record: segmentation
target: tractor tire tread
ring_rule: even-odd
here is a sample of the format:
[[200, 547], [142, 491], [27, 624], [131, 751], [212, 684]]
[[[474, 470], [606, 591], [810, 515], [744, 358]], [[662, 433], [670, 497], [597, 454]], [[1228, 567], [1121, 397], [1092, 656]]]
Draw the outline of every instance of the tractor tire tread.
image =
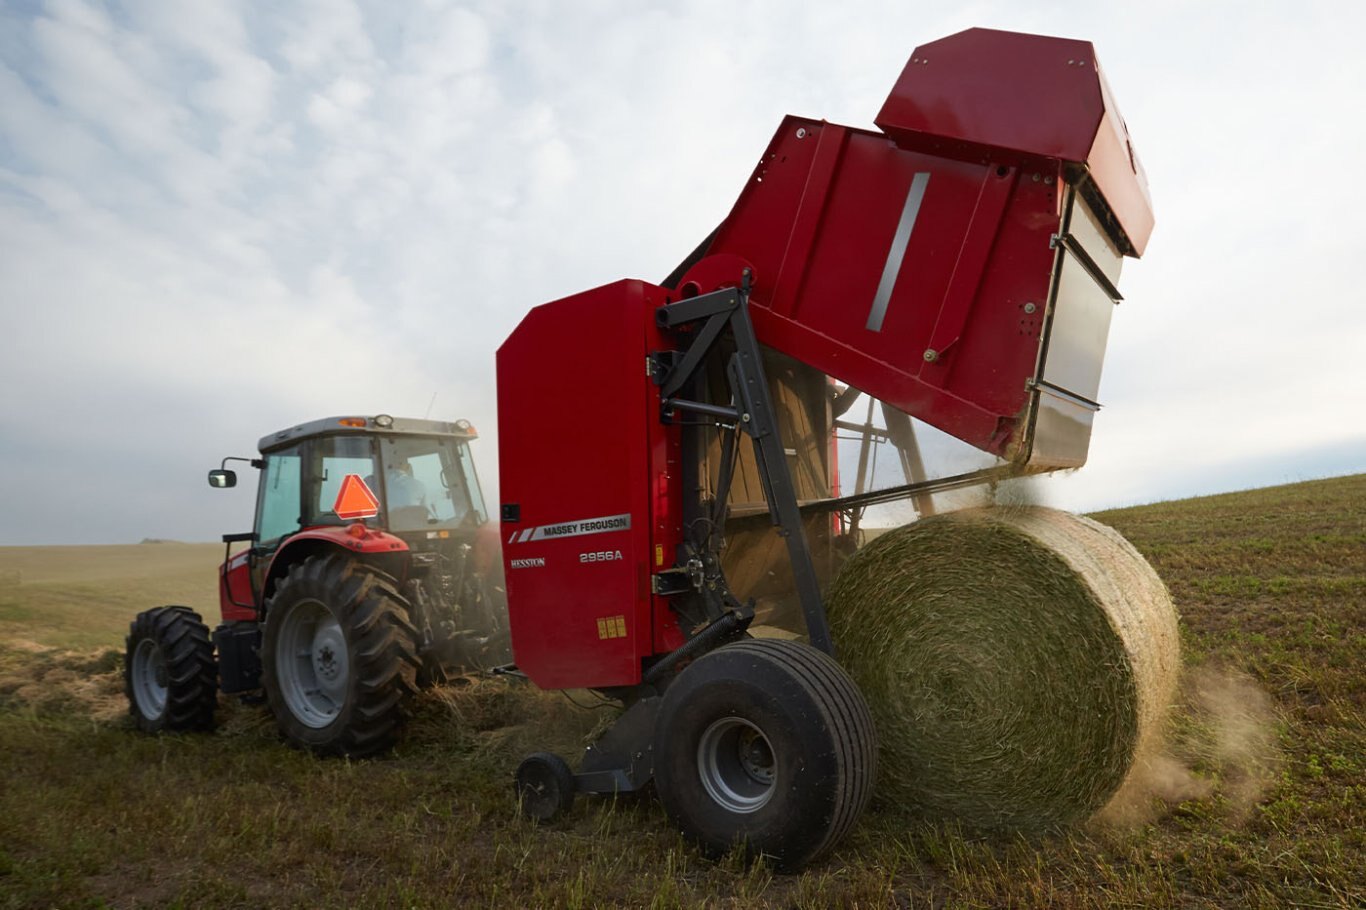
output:
[[[200, 614], [186, 606], [173, 605], [154, 608], [138, 614], [131, 623], [125, 642], [124, 680], [130, 715], [138, 728], [146, 732], [177, 731], [207, 731], [213, 729], [218, 690], [218, 675], [212, 640]], [[138, 708], [133, 689], [133, 654], [138, 643], [144, 640], [153, 640], [161, 650], [167, 673], [166, 708], [157, 718], [148, 717]]]
[[[263, 638], [262, 680], [283, 735], [291, 744], [320, 754], [362, 758], [385, 752], [395, 744], [405, 715], [408, 698], [417, 691], [416, 675], [420, 662], [417, 652], [417, 638], [407, 615], [408, 605], [390, 576], [339, 553], [312, 556], [291, 567], [266, 605], [267, 634]], [[347, 636], [352, 656], [349, 666], [353, 679], [348, 699], [337, 721], [320, 731], [298, 723], [278, 693], [271, 619], [273, 609], [288, 608], [294, 597], [307, 596], [329, 606]]]

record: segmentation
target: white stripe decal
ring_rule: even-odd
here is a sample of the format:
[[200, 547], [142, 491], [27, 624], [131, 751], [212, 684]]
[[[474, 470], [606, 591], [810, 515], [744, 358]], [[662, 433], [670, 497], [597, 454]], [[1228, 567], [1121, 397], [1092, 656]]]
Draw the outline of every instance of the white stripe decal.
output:
[[566, 537], [580, 536], [626, 530], [631, 527], [631, 514], [623, 514], [563, 522], [526, 529], [518, 533], [515, 529], [509, 539], [508, 544]]
[[877, 332], [881, 331], [886, 312], [921, 205], [930, 175], [928, 172], [919, 172], [914, 175], [903, 206], [903, 210], [890, 247], [879, 284], [876, 291], [866, 325], [867, 330]]
[[538, 526], [530, 536], [531, 541], [605, 533], [629, 529], [631, 525], [631, 514], [624, 514], [562, 522], [550, 525]]

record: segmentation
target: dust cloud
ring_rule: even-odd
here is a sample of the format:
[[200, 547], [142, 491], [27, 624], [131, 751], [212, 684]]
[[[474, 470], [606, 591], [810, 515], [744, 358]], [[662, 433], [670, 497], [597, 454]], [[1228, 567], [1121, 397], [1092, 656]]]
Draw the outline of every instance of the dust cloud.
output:
[[935, 502], [939, 512], [948, 512], [974, 508], [1024, 509], [1038, 507], [1053, 508], [1043, 482], [1043, 475], [1033, 474], [1022, 474], [1015, 476], [1004, 477], [963, 489], [935, 494]]
[[1164, 741], [1137, 758], [1128, 779], [1094, 821], [1104, 827], [1131, 827], [1153, 821], [1183, 802], [1215, 800], [1217, 808], [1234, 823], [1246, 818], [1275, 781], [1282, 758], [1277, 735], [1278, 718], [1270, 697], [1247, 674], [1222, 667], [1198, 667], [1185, 670]]

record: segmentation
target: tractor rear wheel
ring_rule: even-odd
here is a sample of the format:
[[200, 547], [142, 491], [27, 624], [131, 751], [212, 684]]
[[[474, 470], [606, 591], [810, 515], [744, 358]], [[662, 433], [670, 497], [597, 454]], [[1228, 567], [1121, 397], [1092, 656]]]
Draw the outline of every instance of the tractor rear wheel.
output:
[[126, 640], [124, 679], [130, 714], [139, 729], [150, 732], [212, 729], [217, 699], [217, 668], [209, 632], [199, 615], [186, 606], [164, 606], [141, 612], [132, 622]]
[[390, 749], [396, 740], [407, 698], [417, 690], [417, 633], [409, 622], [406, 603], [388, 577], [341, 554], [314, 555], [291, 567], [267, 602], [262, 647], [262, 684], [281, 731], [289, 743], [321, 754], [365, 757]]
[[871, 798], [876, 762], [876, 742], [869, 710], [853, 682], [830, 656], [805, 644], [774, 640], [746, 640], [711, 651], [686, 668], [666, 690], [656, 727], [654, 775], [661, 801], [676, 826], [713, 858], [737, 846], [747, 854], [768, 856], [780, 871], [794, 871], [832, 848], [853, 826]]

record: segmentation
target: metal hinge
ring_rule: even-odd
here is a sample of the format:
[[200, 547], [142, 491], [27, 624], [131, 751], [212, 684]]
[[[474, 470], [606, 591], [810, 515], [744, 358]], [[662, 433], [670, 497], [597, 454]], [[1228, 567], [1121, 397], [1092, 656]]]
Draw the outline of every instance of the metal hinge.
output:
[[694, 589], [694, 585], [687, 568], [674, 568], [651, 575], [651, 589], [653, 594], [662, 595], [672, 595], [684, 593]]

